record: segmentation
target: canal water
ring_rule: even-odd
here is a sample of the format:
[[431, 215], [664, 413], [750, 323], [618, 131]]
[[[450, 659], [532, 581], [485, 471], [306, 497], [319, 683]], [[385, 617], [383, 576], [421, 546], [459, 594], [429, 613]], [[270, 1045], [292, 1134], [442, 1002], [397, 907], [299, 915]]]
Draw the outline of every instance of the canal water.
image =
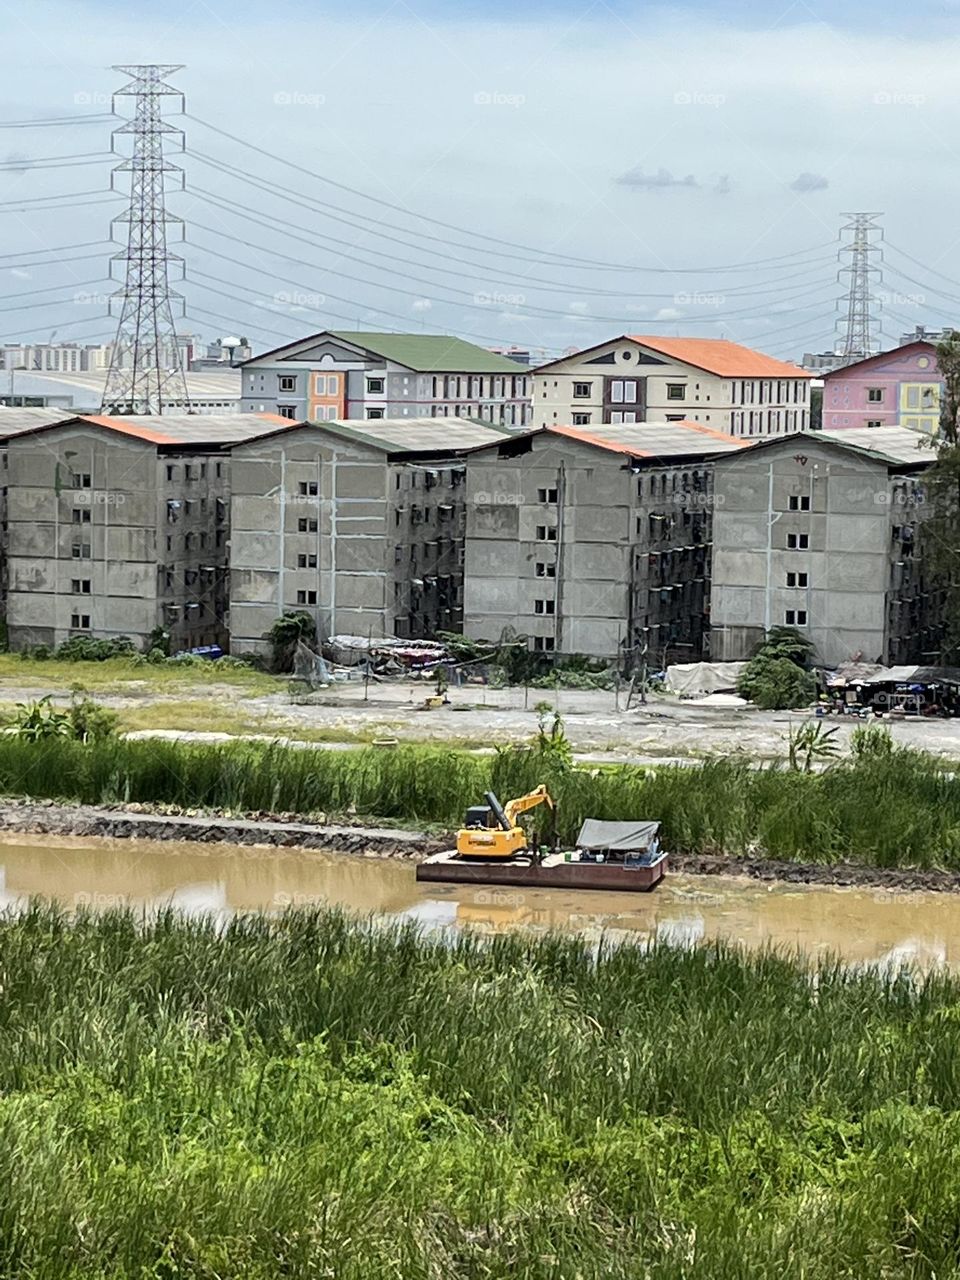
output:
[[588, 938], [644, 942], [662, 938], [680, 944], [723, 938], [753, 946], [774, 944], [811, 953], [836, 953], [849, 963], [960, 968], [960, 894], [771, 885], [734, 877], [694, 877], [670, 874], [652, 894], [621, 894], [592, 891], [520, 890], [417, 884], [413, 865], [405, 861], [228, 845], [18, 835], [0, 840], [0, 906], [16, 911], [34, 896], [54, 898], [69, 906], [152, 908], [169, 904], [183, 911], [225, 919], [237, 911], [279, 910], [289, 905], [336, 905], [390, 919], [415, 919], [426, 928], [461, 927], [491, 932], [515, 928], [570, 930]]

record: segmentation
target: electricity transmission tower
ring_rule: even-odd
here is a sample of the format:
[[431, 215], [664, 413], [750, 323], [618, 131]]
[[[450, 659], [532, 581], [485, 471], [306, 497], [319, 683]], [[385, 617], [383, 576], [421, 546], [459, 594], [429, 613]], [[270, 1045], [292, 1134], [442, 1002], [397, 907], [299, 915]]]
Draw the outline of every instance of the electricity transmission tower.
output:
[[184, 95], [166, 83], [164, 79], [182, 68], [174, 65], [131, 65], [112, 68], [132, 78], [113, 96], [135, 98], [134, 118], [113, 131], [113, 151], [118, 152], [117, 135], [133, 135], [133, 153], [113, 170], [113, 175], [130, 172], [130, 200], [128, 211], [113, 222], [128, 222], [126, 250], [113, 258], [126, 264], [123, 286], [112, 297], [122, 302], [118, 327], [101, 407], [102, 413], [162, 414], [172, 401], [182, 413], [189, 410], [186, 381], [174, 323], [172, 302], [183, 300], [169, 288], [168, 268], [171, 263], [182, 264], [183, 259], [167, 250], [167, 223], [182, 224], [182, 220], [165, 211], [165, 175], [177, 175], [183, 189], [183, 169], [164, 158], [163, 136], [176, 135], [181, 152], [184, 145], [183, 131], [162, 120], [162, 99], [171, 96], [180, 100], [180, 111], [185, 109]]
[[[849, 219], [841, 228], [841, 246], [838, 252], [838, 259], [841, 264], [837, 280], [847, 282], [847, 291], [840, 299], [841, 306], [846, 303], [846, 313], [840, 349], [846, 365], [873, 354], [879, 348], [874, 333], [872, 306], [877, 300], [873, 287], [882, 281], [882, 229], [875, 223], [882, 213], [843, 213], [843, 217]], [[843, 241], [844, 233], [849, 233], [849, 240]], [[873, 260], [876, 255], [878, 264], [874, 265]]]

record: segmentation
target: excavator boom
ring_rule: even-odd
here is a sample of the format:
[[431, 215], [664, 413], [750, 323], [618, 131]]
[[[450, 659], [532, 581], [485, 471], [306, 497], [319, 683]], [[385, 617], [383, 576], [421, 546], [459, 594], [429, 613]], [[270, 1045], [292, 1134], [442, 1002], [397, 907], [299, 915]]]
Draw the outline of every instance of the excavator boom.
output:
[[515, 826], [517, 816], [522, 813], [541, 804], [546, 804], [553, 810], [554, 802], [545, 785], [541, 784], [525, 796], [508, 801], [505, 807], [505, 814], [511, 826]]

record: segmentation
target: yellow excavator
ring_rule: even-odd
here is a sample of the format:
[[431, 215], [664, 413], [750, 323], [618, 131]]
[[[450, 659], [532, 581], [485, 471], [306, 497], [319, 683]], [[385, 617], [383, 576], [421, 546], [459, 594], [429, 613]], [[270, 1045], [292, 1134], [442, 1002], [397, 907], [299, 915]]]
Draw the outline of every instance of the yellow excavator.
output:
[[466, 811], [464, 827], [457, 832], [457, 852], [459, 856], [470, 859], [507, 859], [527, 849], [527, 834], [516, 821], [520, 814], [541, 804], [546, 804], [553, 810], [554, 802], [546, 787], [542, 784], [526, 795], [510, 800], [503, 806], [493, 792], [485, 793], [485, 805], [473, 806]]

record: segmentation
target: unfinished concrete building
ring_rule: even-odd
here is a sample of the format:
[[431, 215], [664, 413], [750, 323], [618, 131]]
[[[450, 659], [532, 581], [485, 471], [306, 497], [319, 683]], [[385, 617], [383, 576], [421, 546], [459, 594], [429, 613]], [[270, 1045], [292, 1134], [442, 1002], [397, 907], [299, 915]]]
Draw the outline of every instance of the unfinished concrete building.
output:
[[744, 443], [711, 428], [689, 423], [651, 424], [600, 425], [589, 432], [576, 428], [546, 427], [472, 451], [468, 460], [463, 631], [471, 638], [497, 640], [507, 628], [528, 638], [535, 653], [644, 659], [650, 664], [698, 657], [702, 650], [709, 572], [712, 483], [708, 456], [742, 448]]
[[464, 450], [510, 435], [504, 428], [431, 418], [352, 423], [336, 422], [304, 423], [248, 441], [233, 449], [230, 567], [230, 644], [234, 654], [266, 653], [266, 633], [281, 613], [304, 610], [314, 618], [319, 637], [344, 634], [421, 638], [442, 630], [460, 631], [462, 619], [464, 503]]
[[924, 500], [922, 475], [937, 456], [928, 437], [899, 426], [802, 433], [758, 444], [735, 456], [716, 459], [711, 651], [718, 660], [744, 659], [772, 626], [797, 627], [812, 640], [819, 661], [832, 666], [852, 659], [893, 664], [934, 660], [939, 639], [938, 594], [926, 580], [915, 549]]
[[6, 542], [8, 561], [7, 623], [11, 647], [56, 646], [77, 634], [100, 638], [127, 636], [143, 648], [157, 627], [168, 631], [172, 651], [228, 642], [226, 624], [229, 521], [229, 452], [231, 445], [282, 421], [269, 415], [192, 416], [76, 417], [23, 430], [9, 439], [6, 460]]

